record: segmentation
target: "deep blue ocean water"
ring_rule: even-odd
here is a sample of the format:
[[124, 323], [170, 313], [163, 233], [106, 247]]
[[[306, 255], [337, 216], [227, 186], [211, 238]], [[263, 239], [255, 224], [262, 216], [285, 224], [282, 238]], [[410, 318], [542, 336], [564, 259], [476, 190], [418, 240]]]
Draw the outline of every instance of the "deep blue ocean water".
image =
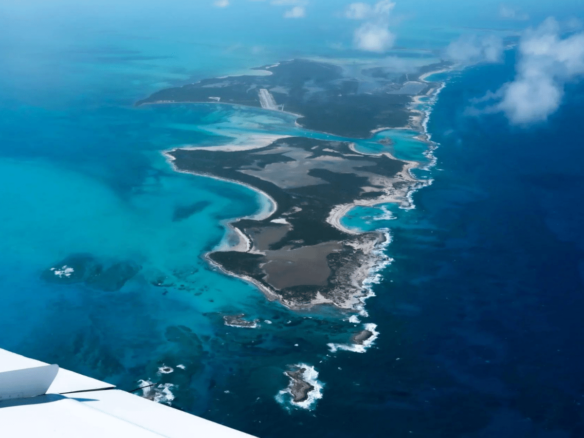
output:
[[[370, 437], [578, 437], [584, 433], [584, 390], [582, 337], [584, 333], [584, 221], [584, 206], [580, 201], [584, 186], [580, 117], [584, 92], [582, 84], [570, 84], [563, 107], [543, 125], [513, 128], [503, 115], [468, 116], [470, 101], [512, 79], [515, 52], [509, 51], [504, 64], [473, 67], [451, 75], [432, 112], [428, 131], [440, 146], [435, 152], [437, 164], [430, 172], [434, 184], [414, 194], [416, 209], [402, 210], [393, 206], [353, 210], [345, 220], [346, 225], [367, 229], [389, 228], [393, 240], [386, 253], [394, 259], [367, 305], [369, 316], [362, 322], [376, 322], [380, 336], [366, 355], [342, 351], [328, 355], [319, 343], [344, 333], [342, 327], [331, 328], [331, 320], [314, 315], [294, 323], [294, 335], [283, 342], [284, 331], [267, 345], [262, 332], [244, 360], [243, 373], [235, 372], [225, 381], [230, 393], [217, 393], [217, 402], [207, 413], [208, 417], [261, 436]], [[289, 359], [316, 365], [324, 394], [312, 412], [291, 409], [287, 413], [269, 397], [276, 387], [286, 384], [273, 356], [283, 352], [295, 342], [302, 354], [285, 353]]]
[[[439, 145], [436, 167], [419, 175], [435, 182], [413, 195], [417, 209], [405, 211], [389, 206], [352, 212], [345, 222], [361, 228], [389, 228], [393, 241], [386, 251], [393, 260], [366, 306], [370, 316], [361, 323], [376, 323], [380, 336], [366, 354], [328, 351], [327, 342], [346, 343], [356, 326], [328, 309], [300, 315], [268, 302], [251, 286], [212, 270], [200, 256], [226, 237], [222, 221], [256, 212], [265, 204], [254, 192], [236, 185], [173, 172], [159, 151], [187, 144], [214, 145], [257, 133], [332, 138], [295, 127], [291, 117], [256, 110], [209, 105], [186, 105], [133, 108], [132, 103], [159, 88], [208, 76], [239, 73], [252, 67], [300, 55], [337, 56], [329, 26], [350, 44], [350, 29], [328, 10], [324, 25], [314, 18], [300, 35], [292, 23], [264, 27], [241, 24], [237, 10], [228, 11], [224, 22], [198, 2], [153, 26], [156, 9], [149, 2], [135, 15], [119, 4], [106, 14], [101, 7], [83, 9], [62, 0], [60, 15], [50, 23], [43, 20], [43, 8], [1, 16], [0, 125], [0, 346], [132, 389], [142, 380], [171, 385], [174, 406], [262, 437], [390, 437], [583, 437], [582, 405], [584, 394], [582, 335], [584, 256], [583, 154], [580, 124], [584, 87], [570, 84], [562, 109], [545, 124], [523, 128], [510, 127], [502, 115], [467, 117], [468, 102], [512, 79], [514, 54], [509, 52], [505, 64], [476, 67], [451, 75], [434, 108], [428, 130]], [[88, 254], [105, 264], [130, 261], [141, 266], [141, 272], [118, 291], [108, 292], [78, 283], [64, 286], [46, 282], [41, 274], [72, 254]], [[285, 366], [304, 362], [317, 368], [323, 396], [308, 412], [276, 401], [276, 394], [286, 386]], [[438, 47], [462, 32], [446, 16], [443, 28], [404, 28], [404, 45]], [[376, 137], [390, 136], [396, 143], [389, 149], [399, 158], [425, 160], [423, 144], [412, 139], [410, 132], [390, 131]], [[221, 315], [243, 312], [263, 322], [256, 331], [225, 327]], [[198, 214], [176, 221], [176, 210], [200, 204]], [[275, 19], [274, 11], [254, 9], [256, 19]], [[377, 153], [376, 143], [363, 141], [357, 147]], [[159, 374], [162, 364], [175, 368], [173, 374]], [[429, 6], [425, 20], [436, 20]]]
[[[374, 347], [364, 357], [345, 354], [321, 372], [330, 376], [325, 398], [320, 402], [318, 412], [332, 421], [319, 430], [321, 436], [526, 437], [576, 437], [584, 435], [584, 351], [581, 344], [584, 334], [584, 206], [581, 201], [584, 190], [584, 156], [581, 121], [584, 88], [581, 83], [569, 86], [564, 106], [544, 124], [525, 128], [511, 127], [503, 115], [466, 116], [470, 101], [512, 79], [514, 52], [509, 52], [505, 65], [478, 66], [452, 76], [439, 98], [430, 119], [429, 131], [439, 144], [437, 167], [432, 171], [433, 185], [414, 194], [417, 209], [405, 211], [386, 206], [396, 219], [380, 222], [391, 229], [393, 242], [388, 251], [394, 261], [384, 274], [385, 281], [375, 289], [377, 297], [368, 300], [368, 309], [381, 334]], [[359, 225], [365, 216], [357, 215], [346, 222]]]

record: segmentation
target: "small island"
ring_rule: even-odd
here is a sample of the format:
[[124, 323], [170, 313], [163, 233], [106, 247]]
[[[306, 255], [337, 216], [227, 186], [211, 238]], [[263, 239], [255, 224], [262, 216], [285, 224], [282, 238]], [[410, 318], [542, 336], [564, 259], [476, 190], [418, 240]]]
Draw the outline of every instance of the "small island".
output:
[[374, 336], [374, 333], [366, 329], [354, 334], [351, 339], [351, 343], [358, 345], [363, 345], [363, 344]]
[[258, 321], [254, 320], [250, 321], [245, 319], [244, 320], [245, 314], [239, 314], [235, 315], [226, 315], [223, 317], [225, 325], [232, 327], [241, 328], [258, 328]]
[[315, 388], [314, 386], [304, 380], [305, 368], [294, 367], [293, 369], [285, 372], [285, 375], [290, 378], [290, 384], [288, 388], [291, 395], [293, 403], [301, 403], [307, 401], [309, 397], [309, 395]]

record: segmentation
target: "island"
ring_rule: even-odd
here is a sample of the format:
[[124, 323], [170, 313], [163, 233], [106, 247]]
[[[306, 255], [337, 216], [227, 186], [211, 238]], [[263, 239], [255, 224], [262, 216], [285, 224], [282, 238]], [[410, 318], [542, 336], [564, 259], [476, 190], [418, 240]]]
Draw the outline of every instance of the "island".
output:
[[232, 327], [241, 328], [258, 328], [258, 320], [251, 321], [244, 319], [245, 314], [238, 314], [236, 315], [227, 315], [223, 316], [225, 325]]
[[[292, 309], [303, 309], [325, 304], [348, 310], [357, 310], [368, 293], [365, 286], [372, 273], [386, 257], [380, 250], [389, 237], [383, 232], [362, 233], [342, 226], [341, 218], [355, 206], [370, 206], [383, 203], [396, 203], [404, 207], [410, 206], [409, 193], [427, 183], [413, 177], [411, 171], [419, 163], [399, 160], [386, 151], [375, 155], [361, 153], [352, 141], [319, 140], [303, 137], [281, 137], [270, 143], [239, 148], [224, 146], [175, 148], [164, 153], [177, 171], [201, 175], [246, 185], [269, 199], [273, 208], [263, 216], [237, 219], [229, 224], [233, 245], [206, 253], [207, 260], [222, 271], [253, 283], [271, 300], [275, 300]], [[358, 77], [347, 76], [345, 70], [333, 64], [295, 59], [261, 69], [269, 74], [207, 79], [191, 85], [159, 91], [137, 105], [188, 102], [208, 102], [259, 107], [272, 111], [292, 111], [304, 127], [351, 138], [369, 138], [374, 131], [390, 127], [420, 128], [420, 115], [411, 105], [415, 97], [429, 94], [440, 85], [421, 79], [430, 71], [445, 68], [442, 63], [428, 66], [414, 74], [397, 76], [384, 73], [382, 69], [360, 70]], [[249, 324], [238, 316], [225, 319], [228, 324], [241, 327]]]
[[354, 334], [351, 338], [352, 343], [358, 345], [363, 345], [375, 335], [372, 331], [366, 329]]
[[311, 392], [315, 390], [314, 386], [308, 382], [304, 380], [304, 376], [307, 370], [304, 368], [296, 366], [292, 366], [290, 370], [285, 372], [285, 375], [290, 378], [290, 384], [288, 388], [289, 393], [291, 394], [293, 403], [301, 403], [307, 401]]
[[389, 128], [399, 128], [410, 124], [416, 112], [409, 107], [413, 96], [426, 95], [439, 85], [422, 79], [430, 72], [446, 68], [450, 65], [445, 62], [431, 64], [418, 69], [415, 73], [396, 74], [383, 68], [365, 68], [353, 73], [351, 66], [346, 68], [330, 63], [298, 59], [255, 69], [268, 74], [235, 76], [206, 79], [196, 83], [159, 91], [145, 99], [138, 101], [135, 105], [179, 103], [218, 103], [259, 107], [270, 110], [284, 111], [298, 115], [297, 123], [308, 129], [353, 138], [368, 138], [373, 131]]

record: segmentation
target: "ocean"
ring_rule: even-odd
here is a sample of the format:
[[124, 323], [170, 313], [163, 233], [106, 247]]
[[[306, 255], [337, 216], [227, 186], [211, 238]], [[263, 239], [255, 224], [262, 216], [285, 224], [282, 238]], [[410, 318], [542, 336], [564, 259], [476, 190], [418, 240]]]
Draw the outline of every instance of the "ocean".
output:
[[[218, 33], [218, 10], [207, 21], [200, 17], [207, 12], [200, 4], [188, 6], [197, 27], [178, 12], [152, 27], [158, 9], [144, 7], [129, 25], [126, 6], [110, 5], [120, 16], [95, 7], [87, 11], [73, 9], [53, 23], [44, 23], [41, 12], [3, 5], [9, 13], [26, 21], [2, 20], [0, 95], [0, 328], [0, 347], [114, 383], [127, 391], [152, 381], [158, 401], [264, 438], [293, 436], [338, 437], [573, 437], [583, 435], [582, 317], [584, 306], [584, 207], [580, 201], [584, 180], [580, 126], [584, 86], [570, 84], [562, 108], [546, 123], [528, 128], [512, 127], [502, 115], [469, 116], [470, 101], [512, 79], [516, 52], [508, 50], [504, 64], [480, 65], [439, 77], [447, 83], [433, 106], [427, 130], [438, 146], [429, 157], [426, 144], [415, 140], [415, 131], [385, 131], [376, 136], [394, 139], [391, 150], [398, 158], [421, 161], [428, 167], [416, 175], [433, 183], [412, 195], [416, 209], [403, 210], [391, 205], [353, 210], [343, 222], [350, 227], [387, 230], [392, 240], [384, 251], [392, 262], [383, 268], [359, 324], [331, 309], [295, 313], [266, 300], [253, 286], [212, 269], [201, 256], [225, 240], [225, 222], [266, 208], [265, 198], [240, 185], [174, 172], [160, 151], [185, 145], [212, 146], [263, 133], [328, 139], [336, 137], [300, 129], [289, 115], [218, 105], [162, 105], [134, 108], [132, 103], [161, 88], [217, 75], [242, 73], [253, 67], [296, 56], [335, 57], [339, 48], [321, 35], [331, 35], [327, 26], [315, 26], [300, 39], [292, 23], [248, 32], [235, 11], [228, 13], [229, 31]], [[140, 266], [140, 273], [124, 284], [99, 288], [82, 282], [65, 285], [47, 282], [45, 272], [61, 267], [72, 258], [90, 257], [103, 267]], [[286, 366], [305, 363], [318, 390], [304, 408], [292, 405], [286, 392]], [[330, 349], [329, 344], [347, 344], [352, 332], [371, 323], [379, 335], [365, 353]], [[436, 47], [462, 30], [443, 27], [434, 40], [428, 27], [403, 39], [416, 47], [432, 42]], [[224, 326], [223, 315], [240, 313], [260, 322], [256, 330]], [[378, 143], [360, 140], [356, 146], [365, 152], [378, 152]], [[351, 41], [344, 22], [336, 19], [331, 26]], [[268, 45], [266, 34], [278, 35]]]
[[575, 437], [583, 434], [583, 356], [580, 340], [584, 334], [582, 315], [584, 307], [584, 242], [582, 194], [584, 189], [583, 158], [579, 124], [584, 96], [583, 84], [570, 84], [563, 107], [545, 124], [527, 127], [511, 127], [503, 115], [468, 116], [470, 101], [512, 79], [515, 51], [508, 51], [504, 64], [473, 67], [451, 75], [434, 108], [427, 129], [438, 144], [436, 168], [431, 169], [433, 184], [414, 194], [416, 209], [404, 211], [388, 206], [377, 211], [359, 212], [346, 222], [365, 227], [372, 222], [390, 229], [393, 240], [387, 251], [394, 261], [383, 273], [383, 282], [374, 289], [377, 296], [366, 302], [371, 320], [377, 323], [380, 336], [365, 356], [339, 352], [320, 372], [327, 384], [315, 418], [302, 418], [308, 436], [539, 437]]

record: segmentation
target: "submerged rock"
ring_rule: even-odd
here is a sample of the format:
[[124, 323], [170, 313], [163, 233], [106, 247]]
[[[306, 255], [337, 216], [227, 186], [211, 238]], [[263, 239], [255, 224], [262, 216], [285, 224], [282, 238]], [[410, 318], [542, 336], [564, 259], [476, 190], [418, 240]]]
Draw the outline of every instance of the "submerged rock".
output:
[[249, 321], [244, 319], [245, 314], [239, 314], [237, 315], [227, 315], [223, 317], [224, 319], [225, 325], [233, 327], [244, 328], [257, 328], [258, 324], [258, 320]]
[[127, 261], [117, 261], [109, 262], [100, 260], [91, 255], [82, 254], [78, 254], [67, 257], [44, 271], [41, 277], [49, 282], [63, 284], [67, 284], [84, 283], [88, 286], [105, 291], [118, 291], [124, 286], [126, 282], [132, 278], [140, 271], [141, 267], [133, 262]]
[[175, 207], [175, 210], [172, 218], [173, 222], [177, 222], [182, 221], [188, 219], [195, 214], [201, 212], [211, 204], [210, 202], [206, 201], [200, 201], [193, 204], [184, 206], [179, 206]]
[[386, 146], [393, 146], [395, 143], [391, 138], [388, 137], [378, 140], [378, 144], [379, 143]]
[[354, 334], [351, 339], [352, 343], [359, 345], [362, 345], [374, 335], [371, 331], [367, 330], [363, 330], [359, 332]]

